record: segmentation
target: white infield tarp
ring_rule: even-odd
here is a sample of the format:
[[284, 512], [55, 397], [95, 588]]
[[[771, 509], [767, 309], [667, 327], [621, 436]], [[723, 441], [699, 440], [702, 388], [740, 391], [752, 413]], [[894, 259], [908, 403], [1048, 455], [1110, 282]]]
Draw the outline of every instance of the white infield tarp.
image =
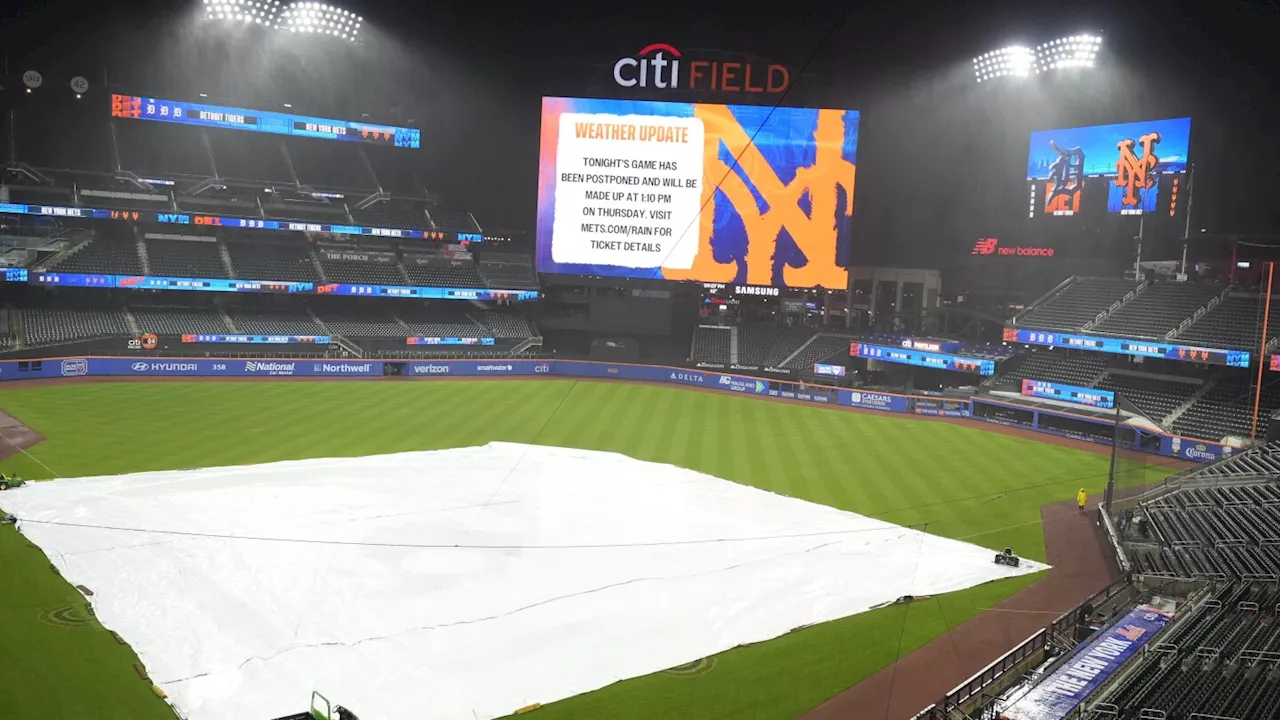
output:
[[1044, 568], [1031, 562], [1016, 570], [993, 564], [993, 551], [670, 466], [643, 462], [612, 453], [498, 443], [465, 449], [62, 480], [25, 486], [0, 498], [27, 537], [45, 551], [70, 582], [91, 588], [97, 617], [136, 649], [155, 682], [191, 720], [269, 718], [304, 710], [313, 688], [370, 720], [495, 718], [535, 702], [546, 703], [786, 633], [794, 628], [856, 614], [906, 595], [933, 595]]

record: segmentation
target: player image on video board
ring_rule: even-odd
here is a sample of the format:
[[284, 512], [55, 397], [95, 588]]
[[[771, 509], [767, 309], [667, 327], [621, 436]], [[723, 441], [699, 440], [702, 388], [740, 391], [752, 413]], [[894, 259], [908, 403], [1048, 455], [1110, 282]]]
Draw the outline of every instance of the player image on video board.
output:
[[1161, 190], [1160, 175], [1184, 173], [1187, 168], [1191, 118], [1176, 118], [1032, 132], [1027, 175], [1041, 212], [1047, 215], [1068, 216], [1091, 211], [1089, 204], [1105, 202], [1107, 212], [1125, 215], [1156, 211]]
[[781, 286], [844, 288], [848, 271], [842, 264], [852, 216], [859, 115], [857, 111], [549, 97], [543, 99], [538, 198], [537, 255], [539, 272]]

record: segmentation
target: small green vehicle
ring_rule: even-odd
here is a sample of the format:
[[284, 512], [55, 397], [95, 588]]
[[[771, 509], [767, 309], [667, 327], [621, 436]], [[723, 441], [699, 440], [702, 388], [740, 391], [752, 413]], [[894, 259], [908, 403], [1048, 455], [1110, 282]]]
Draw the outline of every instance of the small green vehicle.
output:
[[334, 706], [322, 695], [318, 692], [312, 692], [311, 705], [309, 712], [295, 714], [280, 718], [275, 720], [360, 720], [355, 714], [341, 706]]
[[21, 487], [26, 481], [19, 477], [10, 475], [6, 473], [0, 472], [0, 491], [4, 491], [13, 488]]

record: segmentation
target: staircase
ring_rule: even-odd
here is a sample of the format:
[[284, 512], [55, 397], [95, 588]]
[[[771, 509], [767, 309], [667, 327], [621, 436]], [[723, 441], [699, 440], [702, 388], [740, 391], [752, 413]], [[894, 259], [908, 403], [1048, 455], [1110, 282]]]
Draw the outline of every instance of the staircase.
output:
[[32, 267], [30, 272], [34, 274], [36, 272], [53, 268], [63, 260], [74, 255], [83, 249], [92, 241], [92, 236], [70, 247], [62, 252], [55, 254], [41, 263]]
[[735, 365], [739, 363], [739, 337], [738, 328], [734, 326], [729, 327], [730, 333], [730, 363]]
[[314, 251], [314, 248], [310, 248], [309, 252], [313, 265], [318, 277], [322, 283], [327, 283], [328, 280], [322, 265]]
[[141, 261], [144, 275], [151, 275], [150, 269], [149, 256], [146, 245], [141, 232], [137, 225], [133, 225], [132, 230], [134, 235], [138, 253]]
[[135, 317], [126, 305], [122, 310], [127, 324], [134, 337], [140, 336], [142, 332], [141, 328]]
[[231, 317], [221, 305], [218, 305], [217, 308], [224, 326], [233, 334], [238, 334], [240, 331], [235, 325]]
[[775, 366], [778, 367], [785, 368], [789, 362], [802, 352], [807, 347], [817, 339], [821, 333], [817, 333], [812, 336], [779, 363]]
[[233, 264], [228, 250], [224, 242], [220, 239], [217, 239], [217, 245], [220, 256], [223, 262], [229, 278], [234, 278], [236, 277]]
[[1176, 421], [1191, 407], [1201, 400], [1204, 396], [1218, 384], [1219, 378], [1215, 377], [1204, 384], [1201, 388], [1191, 395], [1189, 399], [1183, 403], [1175, 407], [1161, 422], [1162, 427], [1171, 428]]

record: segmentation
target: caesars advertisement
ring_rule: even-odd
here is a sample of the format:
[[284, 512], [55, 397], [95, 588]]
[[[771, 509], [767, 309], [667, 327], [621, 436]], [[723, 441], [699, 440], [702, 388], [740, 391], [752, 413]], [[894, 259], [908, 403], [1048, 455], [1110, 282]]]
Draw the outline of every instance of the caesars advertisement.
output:
[[538, 271], [550, 273], [793, 287], [846, 288], [848, 271], [841, 263], [848, 242], [854, 195], [859, 115], [857, 111], [672, 102], [545, 97], [542, 106], [537, 233]]

